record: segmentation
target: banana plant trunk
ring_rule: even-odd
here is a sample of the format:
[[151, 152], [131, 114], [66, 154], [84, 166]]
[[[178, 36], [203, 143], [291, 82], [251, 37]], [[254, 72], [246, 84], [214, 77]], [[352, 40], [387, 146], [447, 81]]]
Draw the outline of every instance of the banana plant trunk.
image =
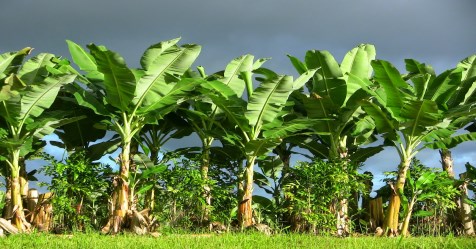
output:
[[[151, 212], [154, 210], [155, 206], [155, 188], [152, 188], [146, 192], [145, 197], [145, 205]], [[153, 165], [157, 165], [159, 161], [158, 157], [159, 155], [159, 149], [157, 148], [151, 148], [150, 157], [150, 158], [153, 163]]]
[[439, 149], [440, 156], [441, 158], [442, 168], [446, 173], [447, 171], [448, 176], [454, 179], [454, 172], [453, 168], [454, 164], [452, 157], [451, 151], [447, 149], [441, 149], [440, 151]]
[[120, 168], [119, 177], [116, 177], [115, 182], [113, 197], [113, 216], [112, 231], [114, 234], [118, 233], [121, 229], [125, 221], [127, 212], [129, 209], [130, 203], [129, 194], [130, 188], [128, 178], [129, 180], [130, 160], [130, 154], [131, 140], [124, 142], [120, 158]]
[[5, 219], [10, 219], [13, 215], [12, 195], [11, 186], [11, 175], [10, 170], [8, 167], [7, 172], [5, 179], [6, 185], [5, 183], [6, 188], [5, 193], [5, 204], [3, 209], [2, 216]]
[[[336, 203], [337, 207], [336, 208], [336, 215], [337, 223], [336, 221], [337, 233], [338, 236], [348, 236], [350, 233], [350, 227], [348, 215], [349, 215], [349, 204], [347, 198], [339, 198]], [[342, 162], [342, 167], [345, 167], [345, 170], [347, 170], [348, 163], [347, 158], [348, 154], [347, 153], [347, 149], [345, 145], [346, 143], [346, 137], [340, 137], [335, 140], [332, 138], [331, 143], [332, 148], [330, 154], [331, 158], [338, 158], [339, 161]], [[336, 143], [336, 140], [339, 141]]]
[[253, 181], [254, 173], [254, 166], [256, 157], [250, 157], [247, 161], [244, 178], [242, 194], [238, 205], [238, 221], [242, 228], [248, 227], [253, 225], [254, 223], [252, 205], [252, 197], [253, 187], [254, 179]]
[[212, 198], [211, 193], [211, 189], [209, 185], [208, 184], [208, 175], [210, 163], [210, 151], [211, 145], [213, 142], [213, 138], [208, 138], [203, 141], [202, 163], [201, 164], [201, 177], [204, 183], [203, 188], [202, 198], [205, 200], [205, 204], [202, 211], [203, 211], [203, 221], [209, 221], [211, 202]]
[[337, 201], [338, 205], [338, 207], [336, 211], [337, 225], [337, 235], [340, 236], [345, 236], [349, 235], [350, 231], [348, 219], [348, 200], [345, 198], [343, 198]]
[[28, 222], [26, 222], [23, 206], [23, 202], [21, 194], [20, 165], [20, 149], [16, 149], [12, 151], [10, 160], [11, 166], [10, 170], [11, 170], [10, 182], [11, 204], [13, 208], [12, 219], [12, 224], [20, 231], [28, 230], [29, 226]]
[[22, 198], [22, 199], [26, 199], [28, 194], [29, 186], [28, 178], [28, 174], [26, 170], [26, 166], [25, 161], [23, 157], [21, 157], [19, 158], [20, 176], [20, 191]]
[[281, 174], [280, 183], [281, 188], [276, 192], [284, 192], [284, 199], [282, 203], [278, 203], [280, 198], [278, 196], [274, 196], [275, 200], [278, 206], [283, 204], [286, 211], [283, 214], [282, 220], [288, 223], [292, 229], [292, 230], [296, 230], [300, 225], [296, 214], [293, 213], [290, 206], [291, 200], [291, 196], [287, 191], [283, 191], [282, 186], [286, 185], [289, 177], [290, 171], [290, 164], [291, 154], [290, 150], [287, 150], [285, 145], [281, 145], [276, 148], [275, 152], [279, 157], [283, 163], [282, 176]]
[[[462, 223], [463, 229], [463, 233], [464, 235], [473, 236], [475, 235], [475, 231], [473, 222], [472, 217], [472, 212], [470, 204], [466, 201], [468, 193], [467, 182], [464, 182], [461, 187], [460, 185], [461, 193], [458, 208], [459, 206], [459, 213], [460, 219]], [[460, 173], [460, 179], [465, 179], [466, 177], [466, 173], [462, 173], [461, 175]]]
[[[455, 210], [448, 210], [447, 217], [447, 224], [452, 228], [455, 233], [462, 227], [462, 221], [460, 215], [458, 215], [458, 209], [460, 209], [461, 204], [460, 200], [460, 196], [459, 196], [454, 199], [457, 209]], [[452, 157], [451, 151], [447, 149], [440, 149], [439, 151], [441, 160], [442, 168], [446, 173], [447, 171], [448, 176], [452, 179], [455, 177], [453, 168], [454, 164]]]
[[385, 216], [384, 225], [384, 231], [387, 231], [389, 235], [394, 236], [398, 235], [399, 219], [399, 215], [401, 204], [401, 198], [400, 193], [402, 193], [405, 185], [407, 172], [410, 166], [411, 158], [405, 158], [401, 163], [398, 168], [398, 175], [396, 185], [391, 184], [391, 189], [392, 189], [388, 207], [387, 208], [387, 212]]

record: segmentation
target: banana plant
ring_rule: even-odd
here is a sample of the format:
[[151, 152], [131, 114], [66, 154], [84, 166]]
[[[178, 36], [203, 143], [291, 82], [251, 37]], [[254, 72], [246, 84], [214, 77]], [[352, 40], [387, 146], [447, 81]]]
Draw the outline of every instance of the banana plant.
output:
[[[283, 138], [298, 131], [306, 129], [316, 121], [308, 119], [296, 120], [288, 123], [284, 122], [284, 117], [287, 113], [282, 111], [286, 104], [290, 95], [293, 91], [302, 87], [313, 75], [316, 70], [307, 71], [294, 81], [292, 76], [280, 75], [268, 69], [256, 67], [252, 72], [246, 71], [240, 75], [245, 81], [248, 101], [238, 97], [232, 89], [221, 82], [210, 82], [201, 86], [209, 89], [206, 94], [220, 110], [225, 114], [232, 125], [222, 129], [228, 132], [224, 138], [237, 146], [246, 159], [245, 166], [238, 176], [239, 182], [238, 186], [239, 192], [238, 221], [243, 228], [253, 224], [252, 200], [254, 179], [254, 167], [258, 157], [265, 156], [281, 143]], [[257, 78], [260, 82], [259, 86], [254, 90], [253, 86], [252, 73], [256, 73], [264, 76]]]
[[30, 225], [25, 219], [20, 191], [20, 171], [22, 158], [32, 151], [35, 143], [44, 136], [51, 134], [57, 127], [80, 118], [67, 118], [69, 113], [50, 109], [61, 87], [74, 81], [76, 76], [66, 71], [68, 62], [47, 53], [41, 53], [25, 61], [25, 57], [31, 52], [31, 48], [26, 48], [17, 52], [11, 52], [0, 55], [0, 115], [1, 119], [0, 136], [2, 140], [1, 146], [7, 154], [3, 155], [10, 174], [10, 186], [11, 198], [14, 209], [12, 223], [21, 231], [29, 231]]
[[[369, 80], [372, 73], [371, 61], [375, 59], [375, 46], [368, 44], [362, 44], [347, 52], [340, 65], [328, 51], [311, 50], [306, 53], [305, 60], [301, 61], [293, 56], [289, 56], [296, 70], [301, 73], [309, 69], [318, 69], [312, 80], [307, 85], [307, 91], [297, 91], [292, 95], [295, 104], [295, 111], [314, 119], [321, 121], [313, 127], [313, 135], [302, 138], [292, 138], [295, 143], [302, 148], [306, 149], [316, 158], [326, 159], [332, 162], [351, 162], [356, 166], [382, 150], [382, 146], [362, 146], [375, 141], [374, 130], [375, 126], [370, 118], [363, 111], [358, 101], [367, 99], [371, 96], [364, 91], [355, 79], [355, 77]], [[350, 233], [350, 227], [347, 221], [347, 199], [338, 200], [339, 206], [335, 207], [337, 219], [338, 235], [341, 236]]]
[[[447, 172], [449, 176], [454, 178], [453, 165], [453, 161], [450, 149], [451, 149], [464, 142], [476, 140], [476, 132], [469, 124], [474, 122], [475, 116], [471, 113], [466, 113], [468, 114], [455, 119], [451, 119], [447, 129], [437, 133], [438, 139], [434, 139], [425, 144], [426, 147], [433, 149], [439, 149], [443, 169]], [[472, 55], [462, 60], [455, 68], [461, 70], [461, 82], [457, 89], [449, 98], [446, 107], [449, 111], [458, 112], [463, 110], [474, 103], [476, 99], [476, 88], [474, 87], [476, 80], [476, 55]], [[423, 69], [424, 67], [416, 61], [412, 61], [414, 71], [413, 75], [418, 73], [418, 68]], [[465, 130], [468, 132], [463, 132]]]
[[[180, 108], [178, 113], [188, 122], [193, 130], [198, 136], [202, 144], [201, 155], [200, 153], [201, 163], [201, 175], [204, 182], [208, 182], [208, 172], [211, 165], [211, 160], [210, 156], [215, 137], [220, 137], [225, 133], [217, 123], [222, 122], [226, 117], [225, 113], [209, 99], [205, 93], [195, 98], [190, 107]], [[233, 94], [240, 98], [242, 97], [246, 86], [245, 79], [241, 76], [258, 68], [268, 59], [259, 59], [254, 62], [254, 56], [247, 54], [234, 59], [226, 66], [225, 70], [215, 73], [211, 75], [207, 75], [203, 67], [198, 68], [200, 75], [198, 76], [210, 82], [216, 86], [222, 84], [231, 90], [228, 94]], [[203, 196], [206, 202], [204, 210], [205, 220], [208, 220], [209, 213], [208, 206], [210, 208], [212, 199], [209, 186], [204, 186], [203, 192]], [[208, 92], [211, 85], [207, 85], [208, 87], [204, 86], [203, 92]]]
[[[433, 149], [438, 149], [440, 155], [442, 168], [447, 173], [449, 177], [454, 178], [453, 163], [453, 159], [451, 149], [462, 143], [476, 140], [476, 131], [474, 128], [475, 115], [471, 113], [467, 113], [467, 115], [462, 115], [458, 118], [450, 120], [447, 128], [441, 131], [435, 132], [435, 137], [426, 142], [424, 146]], [[475, 98], [475, 89], [473, 86], [476, 81], [476, 55], [472, 55], [462, 60], [455, 68], [461, 70], [461, 82], [457, 89], [449, 98], [446, 106], [449, 112], [458, 112], [464, 110], [469, 105], [473, 105]], [[450, 226], [456, 227], [460, 227], [462, 222], [457, 221], [460, 217], [456, 211], [450, 209], [451, 214], [446, 222], [450, 223]], [[418, 62], [413, 62], [414, 67], [414, 71], [416, 71], [420, 68], [424, 68]], [[459, 198], [455, 198], [455, 203], [458, 207], [460, 205]], [[465, 232], [472, 232], [469, 230], [465, 230]]]
[[88, 45], [89, 53], [72, 41], [67, 41], [70, 52], [74, 61], [85, 74], [80, 76], [81, 83], [75, 83], [76, 91], [74, 95], [79, 105], [90, 108], [98, 115], [110, 118], [102, 124], [119, 134], [121, 147], [119, 172], [115, 180], [116, 184], [112, 197], [114, 201], [112, 215], [109, 223], [104, 227], [103, 232], [111, 232], [116, 233], [121, 229], [133, 201], [129, 194], [130, 158], [131, 143], [134, 136], [138, 134], [145, 124], [155, 124], [167, 114], [172, 111], [181, 103], [186, 100], [194, 89], [200, 83], [200, 79], [189, 79], [181, 77], [190, 67], [197, 57], [201, 49], [200, 45], [190, 44], [177, 46], [179, 39], [173, 39], [150, 46], [144, 53], [140, 61], [141, 69], [132, 69], [127, 66], [123, 58], [117, 53], [110, 50], [105, 47], [92, 44]]
[[404, 188], [408, 169], [412, 159], [423, 149], [421, 145], [435, 141], [439, 141], [453, 129], [450, 124], [456, 120], [463, 118], [474, 113], [473, 104], [469, 102], [462, 105], [456, 105], [452, 108], [451, 96], [462, 87], [462, 68], [457, 68], [446, 71], [436, 76], [431, 68], [414, 60], [406, 60], [406, 67], [409, 73], [403, 76], [389, 61], [376, 60], [371, 63], [375, 73], [373, 82], [351, 75], [367, 92], [373, 96], [373, 100], [361, 100], [362, 108], [372, 117], [379, 133], [383, 134], [387, 143], [395, 146], [400, 158], [397, 181], [392, 186], [392, 193], [384, 224], [389, 233], [397, 234], [398, 223], [401, 201], [401, 193]]
[[306, 139], [301, 139], [300, 146], [309, 150], [314, 156], [327, 159], [332, 161], [349, 160], [359, 163], [382, 150], [381, 146], [361, 148], [360, 146], [376, 141], [373, 135], [374, 126], [371, 119], [365, 115], [358, 101], [370, 97], [360, 86], [350, 74], [368, 80], [373, 72], [369, 62], [375, 59], [375, 49], [373, 45], [367, 44], [362, 44], [348, 52], [340, 65], [328, 51], [321, 51], [311, 50], [307, 52], [304, 63], [295, 57], [289, 56], [298, 73], [308, 69], [318, 69], [312, 80], [307, 85], [308, 95], [302, 91], [293, 94], [296, 111], [315, 119], [321, 120], [318, 126], [314, 126], [316, 135], [312, 140]]

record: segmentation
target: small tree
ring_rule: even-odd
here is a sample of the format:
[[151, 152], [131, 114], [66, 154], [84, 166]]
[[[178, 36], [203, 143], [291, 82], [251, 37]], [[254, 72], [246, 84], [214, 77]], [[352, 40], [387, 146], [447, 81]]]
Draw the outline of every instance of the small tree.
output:
[[110, 222], [104, 228], [104, 232], [108, 232], [112, 226], [112, 233], [118, 233], [124, 223], [127, 212], [131, 209], [134, 201], [129, 194], [131, 153], [131, 143], [135, 135], [139, 133], [145, 124], [154, 124], [165, 115], [173, 110], [190, 95], [190, 92], [201, 82], [190, 79], [181, 79], [183, 74], [187, 71], [199, 54], [201, 47], [195, 44], [180, 46], [176, 45], [180, 39], [175, 39], [154, 44], [146, 50], [142, 56], [140, 69], [130, 69], [121, 56], [103, 46], [89, 45], [90, 53], [88, 53], [75, 43], [68, 41], [69, 50], [74, 61], [86, 74], [79, 77], [86, 86], [77, 84], [74, 95], [79, 104], [91, 109], [97, 114], [110, 118], [104, 123], [107, 128], [115, 131], [120, 137], [121, 148], [119, 173], [115, 180], [115, 189], [112, 195], [114, 201], [112, 214]]
[[288, 102], [288, 98], [293, 90], [301, 88], [313, 75], [316, 70], [307, 71], [294, 81], [292, 77], [287, 75], [279, 75], [270, 70], [256, 67], [254, 71], [263, 75], [260, 85], [254, 90], [251, 72], [241, 73], [246, 83], [248, 101], [241, 99], [227, 86], [220, 82], [201, 85], [210, 89], [205, 93], [226, 115], [231, 125], [225, 128], [227, 134], [223, 137], [238, 147], [246, 159], [244, 168], [240, 170], [238, 178], [239, 203], [238, 212], [238, 220], [241, 226], [247, 227], [253, 224], [252, 200], [254, 180], [254, 167], [258, 157], [265, 156], [281, 143], [282, 139], [296, 132], [307, 128], [313, 124], [315, 120], [306, 119], [290, 122], [285, 122], [283, 109]]
[[44, 154], [44, 158], [50, 163], [45, 166], [41, 170], [47, 176], [51, 177], [51, 183], [45, 184], [54, 195], [52, 201], [54, 212], [54, 220], [56, 223], [56, 227], [63, 228], [70, 230], [83, 230], [89, 228], [99, 228], [99, 225], [106, 220], [108, 216], [107, 203], [108, 198], [107, 193], [110, 187], [110, 167], [99, 163], [92, 163], [89, 159], [85, 157], [85, 151], [73, 154], [63, 162], [59, 162], [50, 156]]
[[[447, 213], [452, 209], [457, 208], [453, 201], [459, 192], [454, 186], [454, 181], [448, 176], [447, 172], [443, 172], [440, 170], [432, 170], [432, 169], [420, 166], [418, 160], [413, 160], [413, 171], [410, 167], [410, 174], [408, 174], [407, 179], [409, 188], [406, 195], [403, 195], [404, 219], [401, 232], [404, 236], [409, 235], [409, 227], [415, 204], [425, 202], [431, 205], [421, 205], [426, 206], [426, 210], [421, 208], [415, 215], [421, 217], [433, 215], [438, 216], [438, 208], [443, 208], [442, 213]], [[416, 167], [420, 167], [419, 171], [414, 170]], [[438, 206], [432, 208], [432, 206], [436, 205]]]
[[75, 76], [68, 72], [68, 62], [60, 59], [51, 54], [42, 53], [24, 62], [24, 58], [30, 53], [31, 48], [26, 48], [18, 52], [7, 53], [0, 55], [0, 139], [2, 139], [1, 147], [5, 153], [1, 156], [5, 161], [10, 174], [8, 187], [11, 193], [11, 207], [14, 211], [12, 222], [20, 231], [29, 230], [29, 224], [25, 218], [20, 188], [20, 171], [23, 166], [23, 157], [32, 151], [35, 143], [44, 136], [53, 132], [55, 128], [78, 119], [67, 119], [68, 113], [49, 109], [55, 100], [60, 88], [66, 84], [73, 82]]
[[[362, 111], [359, 101], [369, 99], [370, 95], [364, 91], [357, 81], [370, 79], [372, 72], [371, 61], [375, 59], [376, 52], [374, 46], [369, 44], [362, 44], [347, 53], [340, 65], [328, 51], [312, 50], [308, 51], [303, 62], [294, 57], [290, 56], [292, 62], [295, 68], [301, 73], [309, 69], [317, 70], [311, 81], [306, 84], [307, 91], [300, 90], [293, 93], [292, 98], [295, 103], [295, 111], [318, 121], [309, 129], [314, 131], [314, 135], [303, 138], [292, 139], [297, 145], [308, 150], [316, 158], [326, 159], [332, 162], [350, 162], [356, 164], [362, 163], [368, 158], [383, 150], [382, 146], [362, 146], [375, 141], [374, 130], [375, 126], [369, 116]], [[348, 199], [343, 199], [336, 203], [336, 213], [338, 232], [340, 236], [349, 234], [348, 215]]]
[[[401, 193], [404, 188], [409, 167], [412, 160], [422, 148], [425, 143], [433, 143], [454, 132], [454, 128], [450, 125], [452, 121], [474, 114], [471, 102], [451, 109], [449, 100], [461, 84], [462, 70], [458, 68], [448, 70], [437, 76], [431, 67], [412, 60], [406, 60], [406, 66], [409, 74], [403, 75], [389, 62], [381, 60], [376, 60], [372, 62], [375, 73], [373, 82], [366, 80], [359, 80], [363, 89], [373, 96], [373, 100], [369, 101], [365, 100], [361, 101], [363, 109], [372, 117], [379, 133], [383, 134], [387, 144], [392, 144], [396, 149], [400, 158], [398, 169], [398, 177], [394, 187], [385, 219], [384, 227], [389, 229], [391, 233], [396, 234], [398, 230], [399, 217], [401, 204]], [[411, 79], [412, 83], [407, 82]]]
[[294, 217], [300, 220], [297, 227], [292, 228], [296, 231], [309, 231], [320, 234], [335, 233], [337, 226], [337, 221], [335, 217], [336, 210], [331, 210], [335, 207], [335, 203], [350, 197], [353, 191], [360, 191], [365, 192], [365, 186], [362, 180], [362, 175], [357, 172], [357, 166], [346, 163], [338, 162], [328, 162], [317, 160], [310, 163], [301, 162], [296, 167], [291, 169], [288, 182], [285, 186], [285, 192], [289, 197], [290, 204], [288, 208], [295, 214]]

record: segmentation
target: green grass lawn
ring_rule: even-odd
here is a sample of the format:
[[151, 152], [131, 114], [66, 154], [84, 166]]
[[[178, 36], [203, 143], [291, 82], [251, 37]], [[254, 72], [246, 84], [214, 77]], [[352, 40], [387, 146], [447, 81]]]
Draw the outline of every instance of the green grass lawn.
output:
[[77, 233], [73, 235], [61, 235], [39, 234], [10, 236], [5, 238], [0, 238], [0, 248], [110, 248], [205, 248], [209, 249], [222, 248], [321, 248], [329, 249], [334, 248], [382, 248], [386, 249], [397, 248], [476, 248], [476, 238], [434, 237], [422, 237], [406, 238], [402, 240], [398, 238], [356, 237], [346, 238], [322, 237], [317, 236], [293, 234], [288, 235], [284, 234], [279, 235], [267, 236], [259, 234], [242, 234], [204, 235], [200, 234], [196, 235], [165, 235], [155, 238], [151, 236], [118, 235], [114, 236], [106, 235]]

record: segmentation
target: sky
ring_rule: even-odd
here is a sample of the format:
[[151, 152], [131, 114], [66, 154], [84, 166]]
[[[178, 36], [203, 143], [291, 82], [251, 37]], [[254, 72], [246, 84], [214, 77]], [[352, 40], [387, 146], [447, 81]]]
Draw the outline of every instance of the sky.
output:
[[[234, 0], [169, 1], [153, 0], [40, 0], [0, 0], [0, 53], [18, 50], [27, 46], [35, 48], [33, 53], [48, 52], [70, 58], [65, 40], [69, 39], [84, 46], [89, 43], [104, 45], [124, 56], [129, 66], [138, 66], [140, 57], [147, 47], [161, 41], [181, 37], [180, 44], [193, 43], [202, 45], [202, 51], [194, 66], [202, 65], [210, 73], [224, 69], [227, 63], [234, 58], [244, 54], [253, 54], [256, 58], [271, 57], [265, 66], [281, 74], [297, 75], [286, 56], [290, 54], [302, 59], [306, 51], [312, 49], [329, 50], [339, 62], [346, 52], [362, 42], [376, 45], [377, 58], [390, 61], [402, 71], [404, 58], [411, 58], [433, 65], [437, 73], [455, 66], [459, 61], [476, 52], [476, 14], [476, 0], [394, 0], [390, 1], [376, 0], [334, 0], [330, 1], [316, 0]], [[367, 161], [363, 170], [373, 170], [377, 175], [384, 171], [395, 170], [399, 161], [395, 149], [389, 148]], [[466, 161], [475, 163], [476, 155], [473, 142], [467, 142], [453, 150], [456, 173], [463, 172]], [[417, 156], [427, 166], [439, 166], [439, 156], [437, 151], [423, 151]], [[175, 141], [168, 148], [180, 147], [183, 141]]]

